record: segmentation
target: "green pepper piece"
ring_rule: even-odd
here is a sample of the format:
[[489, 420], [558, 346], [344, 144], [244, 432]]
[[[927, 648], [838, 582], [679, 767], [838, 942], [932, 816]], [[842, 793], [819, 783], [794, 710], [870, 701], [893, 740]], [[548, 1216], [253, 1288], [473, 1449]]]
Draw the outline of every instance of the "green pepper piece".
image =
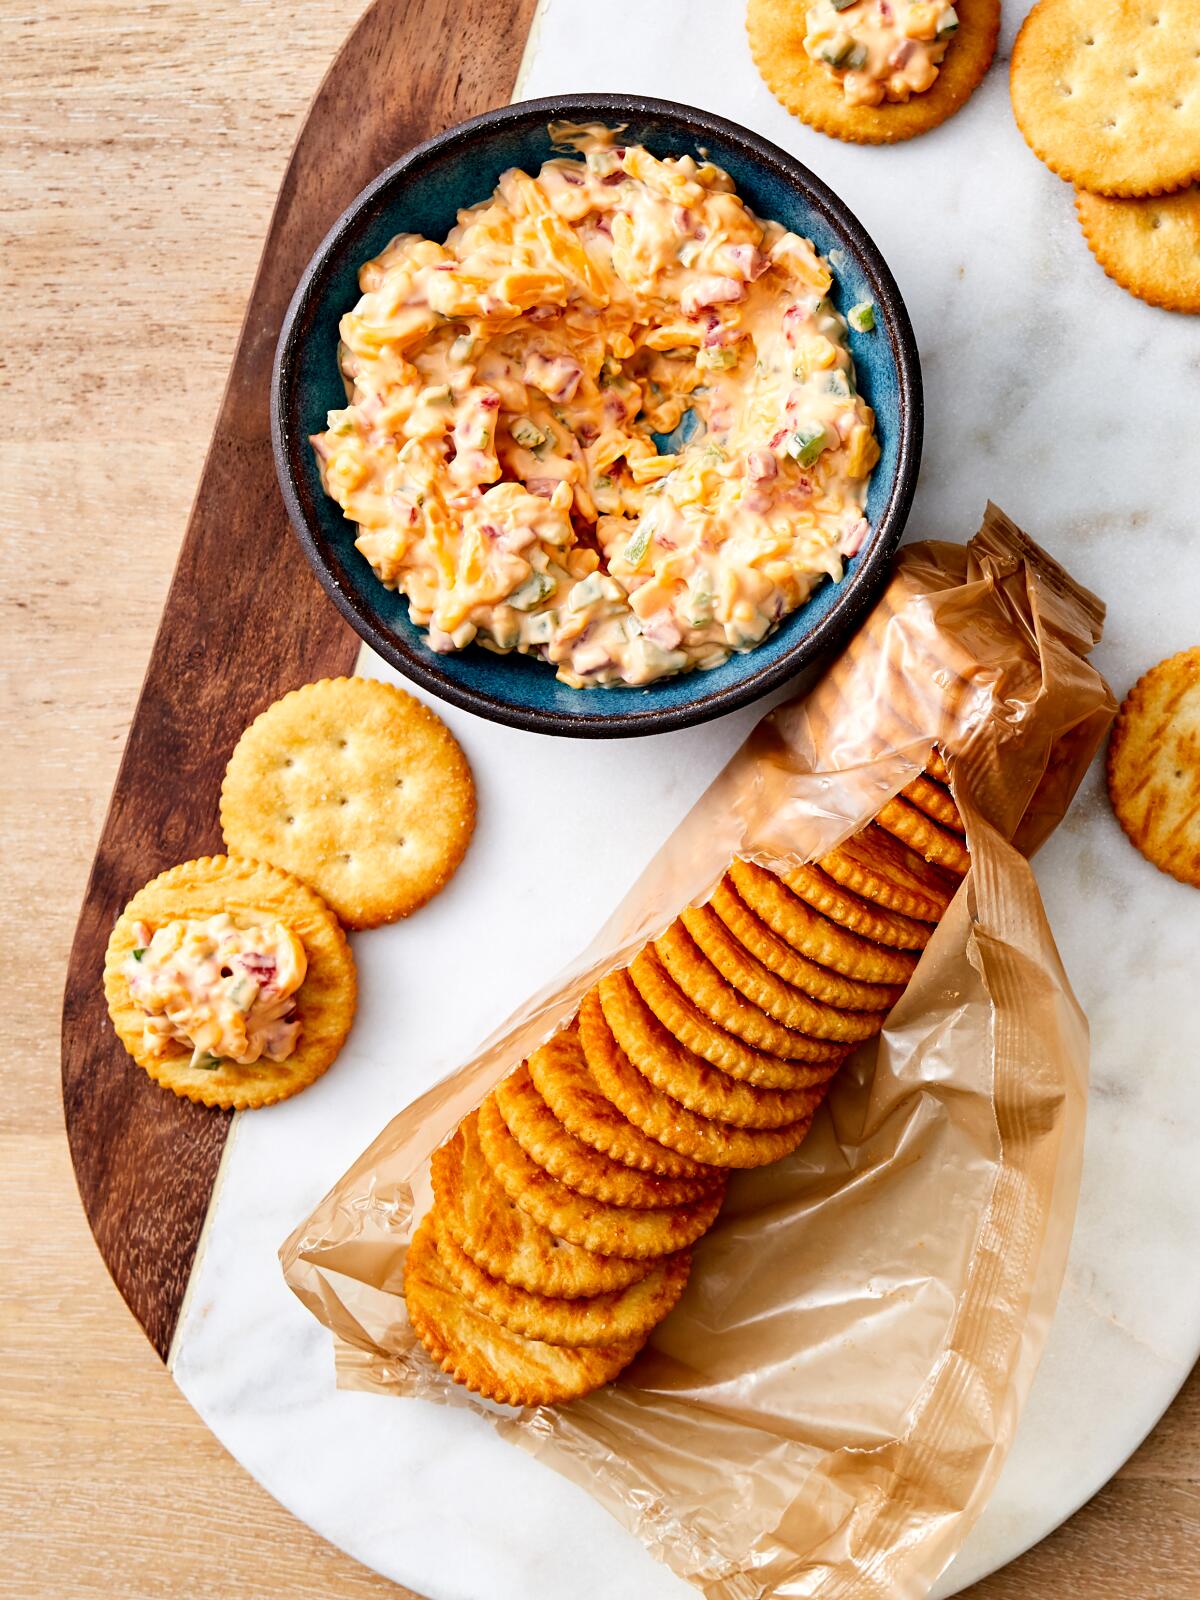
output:
[[808, 467], [813, 465], [827, 446], [827, 431], [823, 424], [807, 424], [796, 430], [784, 446], [786, 451], [801, 467]]
[[545, 574], [535, 572], [507, 597], [507, 604], [520, 611], [530, 611], [555, 589], [554, 580]]
[[527, 417], [518, 417], [510, 424], [510, 431], [513, 438], [518, 444], [533, 450], [545, 443], [546, 435]]
[[645, 516], [624, 550], [624, 559], [633, 567], [640, 565], [648, 550], [653, 530], [653, 517]]
[[140, 962], [143, 958], [148, 947], [137, 947], [131, 952], [134, 960]]
[[868, 301], [859, 303], [849, 309], [847, 313], [847, 321], [851, 327], [860, 332], [869, 332], [875, 328], [874, 308], [872, 303]]

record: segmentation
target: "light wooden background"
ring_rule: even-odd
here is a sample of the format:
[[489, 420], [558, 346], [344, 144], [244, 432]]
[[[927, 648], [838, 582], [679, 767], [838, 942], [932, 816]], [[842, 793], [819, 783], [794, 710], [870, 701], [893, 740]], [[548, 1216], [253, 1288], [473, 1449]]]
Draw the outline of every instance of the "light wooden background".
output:
[[[60, 1116], [57, 1039], [60, 990], [76, 910], [224, 380], [276, 186], [309, 98], [363, 0], [286, 4], [281, 0], [2, 0], [0, 7], [0, 169], [6, 242], [0, 248], [0, 551], [3, 740], [0, 798], [4, 957], [0, 967], [3, 1091], [0, 1095], [0, 1550], [0, 1596], [34, 1600], [397, 1596], [402, 1592], [353, 1563], [294, 1521], [221, 1450], [175, 1389], [123, 1306], [92, 1246], [75, 1192]], [[1166, 1420], [1114, 1483], [1067, 1526], [1024, 1559], [974, 1590], [973, 1600], [1148, 1600], [1200, 1595], [1200, 1381], [1195, 1377]]]

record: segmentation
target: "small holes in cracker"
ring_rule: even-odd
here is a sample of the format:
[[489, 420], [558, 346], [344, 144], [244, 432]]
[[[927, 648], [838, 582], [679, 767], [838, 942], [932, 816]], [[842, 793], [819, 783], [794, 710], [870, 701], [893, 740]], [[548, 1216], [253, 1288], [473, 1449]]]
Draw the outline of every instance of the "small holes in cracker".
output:
[[[243, 735], [229, 763], [221, 798], [221, 825], [231, 850], [284, 867], [319, 891], [349, 927], [369, 927], [407, 915], [439, 891], [454, 873], [470, 840], [475, 816], [474, 788], [469, 768], [449, 729], [427, 707], [398, 688], [368, 679], [337, 679], [305, 686], [267, 709]], [[419, 784], [405, 781], [414, 773], [422, 775]]]
[[[1105, 196], [1134, 198], [1176, 191], [1200, 179], [1200, 99], [1190, 103], [1188, 92], [1196, 73], [1190, 62], [1196, 45], [1196, 0], [1157, 0], [1153, 6], [1096, 6], [1095, 0], [1038, 0], [1021, 27], [1013, 50], [1010, 76], [1013, 110], [1025, 139], [1050, 169], [1079, 188]], [[1170, 119], [1160, 116], [1164, 106], [1174, 111]]]
[[1152, 305], [1180, 312], [1200, 313], [1200, 186], [1194, 186], [1166, 196], [1125, 199], [1108, 198], [1077, 189], [1076, 207], [1087, 243], [1106, 273], [1129, 292]]

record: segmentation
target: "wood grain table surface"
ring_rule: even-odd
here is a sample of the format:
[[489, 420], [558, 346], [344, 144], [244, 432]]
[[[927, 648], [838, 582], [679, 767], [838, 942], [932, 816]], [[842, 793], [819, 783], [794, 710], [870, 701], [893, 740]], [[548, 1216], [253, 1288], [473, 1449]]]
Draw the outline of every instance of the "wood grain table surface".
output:
[[[6, 239], [0, 251], [0, 351], [5, 423], [0, 444], [0, 707], [4, 724], [0, 850], [6, 955], [0, 975], [4, 1086], [0, 1116], [0, 1597], [44, 1600], [397, 1596], [405, 1592], [365, 1570], [296, 1522], [229, 1457], [183, 1400], [114, 1290], [87, 1231], [68, 1160], [58, 1085], [58, 1018], [65, 961], [86, 875], [221, 393], [277, 184], [307, 103], [363, 0], [301, 5], [275, 0], [5, 0], [0, 9], [0, 170]], [[971, 1591], [972, 1600], [1149, 1600], [1200, 1595], [1200, 1381], [1196, 1374], [1159, 1427], [1107, 1490], [1033, 1552]]]

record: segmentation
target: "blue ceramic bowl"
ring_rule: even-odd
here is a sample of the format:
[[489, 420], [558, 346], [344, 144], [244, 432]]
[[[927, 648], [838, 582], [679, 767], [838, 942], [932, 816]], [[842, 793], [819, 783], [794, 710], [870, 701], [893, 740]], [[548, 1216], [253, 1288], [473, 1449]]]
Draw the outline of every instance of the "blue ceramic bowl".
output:
[[[283, 495], [299, 538], [325, 590], [361, 637], [394, 667], [435, 695], [490, 719], [546, 733], [587, 737], [625, 736], [673, 729], [711, 719], [769, 692], [844, 637], [868, 608], [883, 582], [909, 510], [919, 468], [923, 415], [919, 361], [910, 322], [896, 284], [875, 245], [845, 205], [814, 175], [782, 150], [735, 124], [686, 106], [629, 96], [577, 95], [519, 103], [479, 116], [413, 149], [370, 184], [333, 226], [302, 277], [283, 323], [273, 377], [272, 426], [275, 457]], [[502, 171], [515, 165], [534, 172], [554, 153], [546, 126], [553, 119], [625, 125], [624, 138], [664, 157], [704, 151], [733, 177], [738, 192], [753, 210], [812, 240], [835, 263], [835, 301], [842, 310], [865, 299], [876, 305], [876, 332], [849, 335], [861, 392], [877, 413], [882, 456], [870, 482], [867, 511], [872, 533], [837, 584], [826, 582], [763, 643], [709, 671], [696, 671], [639, 688], [573, 689], [556, 681], [553, 667], [518, 653], [501, 657], [474, 646], [451, 656], [432, 653], [409, 618], [407, 599], [383, 586], [354, 545], [355, 528], [324, 493], [308, 435], [323, 430], [327, 411], [346, 402], [337, 356], [339, 318], [358, 301], [357, 269], [403, 230], [442, 240], [455, 222], [457, 210], [489, 197]]]

